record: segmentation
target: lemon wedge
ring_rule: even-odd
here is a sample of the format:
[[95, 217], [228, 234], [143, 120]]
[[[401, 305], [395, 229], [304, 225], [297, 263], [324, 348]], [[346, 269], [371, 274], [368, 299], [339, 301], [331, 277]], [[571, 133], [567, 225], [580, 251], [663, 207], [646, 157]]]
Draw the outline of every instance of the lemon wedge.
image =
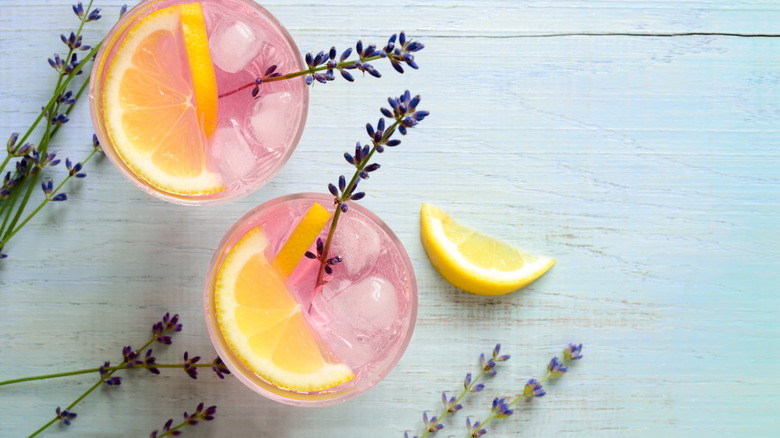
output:
[[467, 227], [451, 219], [443, 210], [423, 202], [421, 212], [421, 240], [429, 259], [438, 272], [452, 285], [469, 292], [481, 295], [503, 295], [519, 289], [536, 280], [555, 264], [556, 259], [544, 256], [533, 255]]

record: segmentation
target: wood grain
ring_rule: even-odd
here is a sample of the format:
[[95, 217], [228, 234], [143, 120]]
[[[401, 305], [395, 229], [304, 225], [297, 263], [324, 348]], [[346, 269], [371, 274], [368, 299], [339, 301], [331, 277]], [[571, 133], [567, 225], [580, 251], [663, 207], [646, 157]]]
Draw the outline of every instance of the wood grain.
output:
[[[264, 5], [286, 25], [302, 50], [344, 46], [359, 38], [377, 42], [402, 29], [427, 45], [417, 58], [422, 69], [400, 76], [384, 65], [382, 79], [360, 78], [353, 85], [340, 81], [313, 88], [306, 131], [291, 161], [270, 184], [240, 201], [207, 208], [181, 208], [148, 197], [127, 183], [106, 159], [88, 165], [88, 178], [69, 187], [67, 204], [49, 206], [5, 250], [11, 256], [0, 264], [0, 380], [119, 361], [122, 346], [143, 343], [151, 325], [167, 311], [180, 313], [185, 327], [172, 346], [155, 351], [159, 362], [177, 360], [185, 350], [209, 358], [214, 354], [202, 318], [201, 290], [207, 264], [220, 237], [239, 216], [261, 202], [291, 192], [321, 190], [347, 168], [339, 156], [364, 135], [363, 123], [375, 120], [386, 97], [408, 89], [423, 96], [421, 106], [432, 115], [397, 148], [381, 156], [382, 169], [364, 185], [369, 196], [362, 202], [394, 228], [411, 256], [418, 279], [420, 300], [417, 327], [405, 357], [385, 380], [358, 399], [323, 409], [291, 408], [259, 398], [233, 379], [220, 380], [205, 371], [196, 383], [180, 371], [154, 376], [130, 373], [120, 388], [102, 388], [77, 407], [78, 417], [67, 432], [57, 426], [48, 433], [78, 436], [143, 436], [201, 402], [218, 405], [217, 420], [186, 431], [187, 436], [348, 437], [401, 437], [405, 430], [421, 433], [421, 412], [439, 413], [441, 391], [457, 391], [466, 372], [476, 370], [478, 356], [500, 342], [513, 359], [437, 435], [465, 436], [465, 416], [485, 417], [493, 397], [515, 395], [527, 378], [543, 375], [545, 363], [569, 341], [584, 342], [584, 359], [560, 380], [547, 385], [548, 396], [519, 407], [511, 418], [491, 424], [489, 436], [770, 436], [778, 429], [780, 377], [772, 370], [779, 359], [780, 226], [780, 38], [780, 26], [780, 3], [773, 1], [438, 1], [377, 4], [344, 0], [335, 2], [278, 1]], [[495, 298], [473, 296], [449, 286], [431, 267], [419, 241], [419, 208], [422, 201], [437, 205], [465, 224], [532, 251], [556, 256], [559, 262], [548, 274], [521, 292]], [[22, 131], [34, 118], [55, 82], [46, 60], [59, 46], [59, 35], [75, 25], [68, 2], [11, 0], [0, 9], [0, 132]], [[26, 436], [92, 384], [93, 376], [0, 387], [0, 436]], [[56, 145], [63, 155], [78, 159], [87, 153], [92, 130], [87, 106], [81, 102]], [[121, 1], [101, 1], [105, 17], [87, 29], [91, 41], [109, 29]]]

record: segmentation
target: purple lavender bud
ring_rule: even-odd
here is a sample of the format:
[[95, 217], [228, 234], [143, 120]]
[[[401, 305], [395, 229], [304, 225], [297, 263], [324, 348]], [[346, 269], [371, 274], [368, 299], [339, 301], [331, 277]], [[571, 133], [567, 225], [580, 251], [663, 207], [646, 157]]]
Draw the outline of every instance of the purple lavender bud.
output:
[[328, 184], [328, 189], [330, 193], [334, 196], [338, 196], [338, 191], [336, 187], [331, 183]]
[[339, 62], [343, 62], [350, 56], [352, 52], [352, 48], [347, 48], [341, 55], [339, 59]]
[[315, 259], [318, 257], [315, 254], [309, 251], [306, 251], [304, 254], [304, 256], [310, 259]]
[[416, 41], [412, 41], [414, 42], [410, 42], [406, 47], [407, 52], [416, 52], [422, 50], [425, 46], [421, 43]]
[[274, 64], [269, 67], [266, 70], [263, 76], [266, 77], [270, 76], [272, 74], [276, 71], [278, 65]]
[[354, 81], [354, 77], [348, 72], [343, 69], [339, 69], [340, 73], [344, 79], [350, 82], [352, 82]]
[[326, 272], [329, 276], [330, 275], [334, 272], [333, 271], [331, 267], [332, 266], [325, 266], [324, 268], [325, 274]]
[[369, 64], [365, 63], [364, 62], [363, 67], [367, 73], [368, 72], [371, 75], [377, 78], [381, 78], [381, 74], [372, 66]]
[[401, 140], [395, 139], [394, 139], [387, 141], [385, 144], [386, 146], [391, 147], [397, 146], [401, 144]]
[[80, 18], [83, 18], [84, 12], [83, 6], [81, 1], [79, 1], [77, 5], [73, 5], [73, 10], [76, 15]]
[[384, 147], [382, 145], [378, 144], [377, 144], [375, 149], [377, 153], [383, 153], [384, 151]]
[[62, 410], [58, 406], [55, 410], [56, 414], [56, 418], [60, 420], [66, 426], [71, 424], [72, 419], [76, 418], [77, 414], [66, 410]]
[[339, 177], [338, 186], [340, 191], [343, 192], [346, 188], [346, 179], [344, 175], [342, 175]]
[[99, 15], [101, 10], [101, 8], [95, 8], [94, 10], [90, 12], [88, 16], [86, 21], [95, 21], [101, 18], [101, 15]]
[[542, 385], [538, 381], [534, 379], [530, 379], [525, 385], [523, 393], [523, 397], [540, 397], [545, 395], [547, 393], [543, 389]]
[[98, 151], [102, 150], [101, 149], [99, 141], [96, 135], [96, 134], [93, 133], [92, 139], [93, 143], [93, 148]]
[[316, 250], [319, 256], [320, 256], [323, 254], [324, 248], [324, 244], [321, 238], [318, 237], [316, 243]]
[[399, 125], [398, 128], [399, 132], [403, 135], [406, 135], [407, 131], [406, 127], [402, 125]]
[[464, 380], [464, 388], [466, 388], [467, 389], [471, 383], [472, 379], [472, 377], [471, 373], [467, 373], [467, 374]]
[[46, 196], [48, 196], [53, 190], [53, 182], [50, 178], [47, 182], [42, 182], [41, 185], [42, 189]]
[[355, 201], [357, 201], [364, 198], [365, 197], [365, 193], [363, 192], [357, 192], [359, 193], [355, 193], [350, 196], [350, 200]]
[[568, 369], [563, 365], [557, 357], [553, 357], [548, 365], [548, 371], [552, 377], [559, 377], [566, 373]]
[[582, 344], [575, 344], [569, 343], [567, 347], [564, 351], [564, 360], [578, 360], [582, 358], [581, 352], [582, 348]]
[[356, 164], [354, 157], [350, 154], [349, 153], [345, 153], [344, 156], [346, 161], [351, 164], [354, 165]]
[[310, 67], [312, 67], [313, 61], [313, 56], [310, 52], [305, 55], [305, 60], [306, 64]]
[[316, 66], [321, 65], [324, 61], [326, 57], [324, 51], [320, 51], [314, 58], [313, 61], [313, 65]]
[[66, 201], [67, 199], [67, 195], [64, 193], [60, 193], [51, 198], [52, 201]]
[[473, 393], [474, 393], [482, 391], [485, 387], [485, 384], [481, 383], [480, 383], [476, 385], [469, 391]]
[[509, 407], [505, 399], [494, 398], [492, 405], [492, 412], [495, 417], [500, 418], [505, 418], [512, 415], [513, 411]]
[[346, 213], [348, 211], [348, 207], [347, 204], [343, 203], [345, 204], [341, 204], [340, 208], [342, 212], [342, 213]]
[[389, 118], [393, 118], [394, 117], [393, 112], [383, 107], [380, 110], [383, 115]]
[[370, 123], [367, 123], [366, 126], [366, 130], [369, 136], [372, 137], [374, 136], [375, 131], [373, 127]]
[[406, 44], [406, 37], [405, 32], [401, 31], [399, 35], [398, 41], [402, 46]]
[[313, 82], [313, 76], [311, 75], [307, 75], [305, 79], [305, 81], [307, 85], [311, 85]]
[[374, 44], [370, 44], [370, 45], [366, 47], [363, 53], [364, 58], [365, 57], [371, 57], [375, 55], [376, 49], [376, 45]]
[[372, 163], [365, 167], [364, 170], [367, 172], [373, 172], [379, 169], [380, 168], [380, 164], [378, 163]]
[[9, 154], [17, 142], [19, 135], [19, 133], [13, 132], [10, 136], [7, 143], [7, 148], [9, 152]]
[[258, 95], [260, 90], [259, 86], [256, 85], [252, 90], [251, 94], [253, 98], [256, 98]]
[[120, 9], [119, 14], [120, 19], [127, 11], [127, 7], [128, 8], [126, 4], [124, 4]]
[[337, 51], [335, 47], [336, 46], [332, 46], [330, 50], [329, 49], [328, 58], [331, 60], [335, 60], [335, 59], [337, 55]]
[[361, 58], [363, 57], [363, 45], [361, 40], [358, 40], [356, 44], [356, 51]]
[[398, 72], [402, 74], [404, 73], [404, 70], [400, 63], [394, 59], [391, 58], [390, 61], [393, 68]]

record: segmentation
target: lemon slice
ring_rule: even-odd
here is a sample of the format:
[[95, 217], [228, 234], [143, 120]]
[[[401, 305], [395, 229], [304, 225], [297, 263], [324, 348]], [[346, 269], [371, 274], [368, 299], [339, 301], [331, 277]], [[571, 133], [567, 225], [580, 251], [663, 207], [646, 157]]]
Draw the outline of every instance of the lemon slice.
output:
[[318, 391], [337, 386], [354, 378], [354, 372], [344, 363], [335, 363], [325, 358], [334, 357], [312, 332], [303, 317], [301, 306], [293, 299], [281, 275], [267, 260], [264, 254], [268, 244], [267, 236], [259, 225], [242, 237], [225, 258], [217, 276], [214, 301], [218, 325], [229, 347], [246, 366], [262, 378], [278, 387], [301, 392]]
[[216, 83], [210, 57], [203, 15], [200, 2], [163, 8], [142, 18], [130, 29], [114, 55], [107, 69], [102, 95], [102, 108], [107, 134], [123, 162], [140, 178], [161, 191], [178, 195], [202, 195], [219, 192], [225, 189], [218, 174], [208, 169], [206, 163], [207, 133], [216, 126], [217, 103]]
[[553, 266], [556, 260], [550, 257], [533, 255], [460, 224], [452, 219], [439, 208], [423, 203], [421, 214], [421, 240], [428, 256], [436, 270], [451, 284], [466, 291], [481, 295], [500, 295], [510, 293], [523, 287], [537, 279]]
[[312, 243], [317, 237], [332, 215], [332, 214], [321, 205], [315, 202], [309, 209], [306, 214], [296, 227], [293, 233], [276, 256], [275, 264], [285, 276], [289, 277]]

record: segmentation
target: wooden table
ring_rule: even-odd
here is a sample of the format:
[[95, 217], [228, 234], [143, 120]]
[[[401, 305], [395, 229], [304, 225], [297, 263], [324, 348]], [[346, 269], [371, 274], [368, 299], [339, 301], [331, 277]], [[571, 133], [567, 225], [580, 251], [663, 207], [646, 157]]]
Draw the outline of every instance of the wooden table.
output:
[[[364, 186], [369, 196], [361, 202], [394, 228], [410, 255], [419, 281], [419, 313], [416, 330], [404, 358], [387, 378], [361, 397], [336, 406], [314, 409], [288, 407], [259, 397], [230, 377], [222, 381], [205, 368], [196, 382], [179, 370], [127, 372], [120, 388], [101, 387], [73, 409], [79, 414], [70, 427], [55, 425], [46, 435], [115, 437], [144, 436], [201, 402], [218, 405], [216, 420], [184, 431], [187, 437], [402, 437], [404, 431], [422, 433], [421, 413], [439, 414], [441, 391], [458, 391], [465, 373], [479, 368], [478, 357], [499, 342], [512, 357], [481, 393], [470, 397], [437, 436], [466, 436], [465, 417], [485, 418], [493, 398], [517, 395], [528, 378], [542, 376], [548, 360], [572, 340], [584, 343], [584, 358], [560, 379], [546, 385], [547, 397], [520, 404], [509, 419], [491, 422], [488, 436], [769, 436], [778, 431], [780, 326], [780, 103], [780, 3], [774, 0], [429, 1], [397, 2], [305, 2], [295, 0], [264, 4], [285, 24], [303, 51], [350, 46], [359, 38], [382, 45], [389, 34], [403, 30], [427, 46], [417, 57], [421, 69], [399, 76], [386, 64], [377, 64], [385, 77], [313, 86], [305, 134], [291, 160], [271, 183], [238, 202], [203, 208], [178, 207], [147, 196], [124, 179], [105, 158], [87, 164], [88, 177], [67, 186], [69, 201], [48, 206], [2, 251], [10, 256], [0, 263], [0, 380], [119, 363], [123, 345], [141, 346], [165, 311], [180, 314], [184, 327], [171, 346], [154, 348], [158, 362], [177, 362], [185, 350], [210, 362], [215, 354], [205, 328], [201, 297], [205, 270], [216, 244], [231, 224], [254, 205], [290, 192], [321, 191], [347, 168], [340, 155], [365, 137], [363, 123], [376, 120], [386, 98], [409, 89], [424, 96], [420, 107], [432, 113], [398, 148], [382, 155], [382, 169]], [[518, 293], [494, 298], [475, 296], [451, 287], [432, 269], [419, 240], [420, 202], [432, 202], [463, 223], [531, 251], [558, 257], [558, 263], [541, 279]], [[77, 26], [68, 1], [9, 0], [0, 9], [0, 133], [25, 130], [49, 96], [56, 76], [45, 60], [63, 49], [58, 37]], [[28, 436], [97, 380], [93, 374], [0, 387], [0, 437]], [[86, 101], [81, 101], [55, 143], [62, 157], [82, 158], [89, 152], [92, 129]], [[86, 26], [85, 43], [94, 43], [111, 27], [122, 1], [103, 0], [104, 19]]]

